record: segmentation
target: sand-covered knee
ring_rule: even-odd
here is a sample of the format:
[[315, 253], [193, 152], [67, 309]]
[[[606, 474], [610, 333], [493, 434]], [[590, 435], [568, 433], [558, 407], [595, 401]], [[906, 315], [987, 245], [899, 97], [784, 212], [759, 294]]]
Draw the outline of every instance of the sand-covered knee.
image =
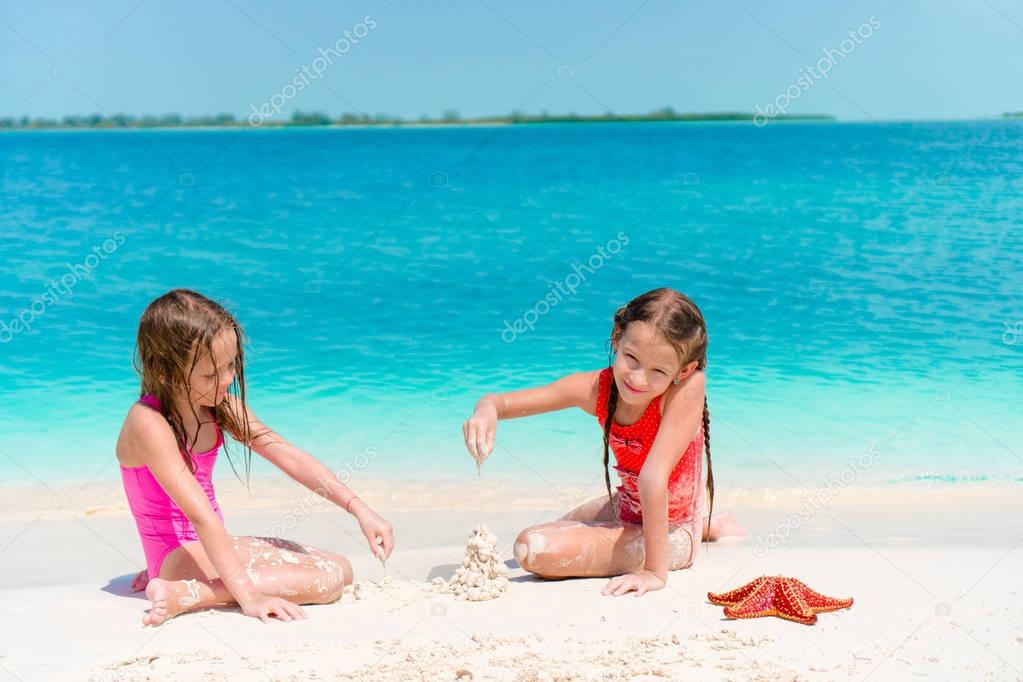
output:
[[531, 530], [528, 529], [520, 533], [513, 547], [513, 553], [516, 560], [521, 566], [525, 567], [536, 562], [538, 556], [544, 553], [548, 545], [548, 541], [544, 532]]
[[669, 533], [669, 554], [668, 558], [669, 566], [669, 570], [675, 570], [687, 567], [691, 562], [693, 554], [693, 544], [692, 537], [686, 529], [681, 527]]
[[537, 556], [545, 552], [548, 545], [547, 538], [544, 533], [537, 531], [527, 532], [526, 553], [526, 558], [531, 563], [536, 561]]

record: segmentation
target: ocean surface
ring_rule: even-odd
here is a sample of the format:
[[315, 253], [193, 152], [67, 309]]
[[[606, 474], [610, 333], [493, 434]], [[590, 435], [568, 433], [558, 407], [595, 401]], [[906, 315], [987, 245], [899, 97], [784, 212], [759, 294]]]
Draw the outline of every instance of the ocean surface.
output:
[[[148, 301], [172, 287], [192, 287], [227, 304], [250, 335], [247, 371], [250, 403], [262, 420], [348, 477], [391, 476], [417, 482], [463, 476], [475, 485], [477, 469], [461, 443], [461, 425], [482, 393], [532, 386], [607, 363], [606, 343], [614, 309], [645, 290], [669, 285], [693, 297], [707, 318], [710, 337], [708, 376], [712, 451], [717, 487], [1023, 480], [1023, 121], [872, 124], [594, 124], [404, 129], [306, 129], [241, 131], [8, 132], [0, 134], [0, 474], [2, 482], [117, 480], [114, 443], [125, 412], [139, 393], [132, 360], [136, 323]], [[500, 423], [496, 451], [483, 470], [548, 485], [571, 477], [584, 485], [603, 477], [601, 433], [594, 417], [574, 411]], [[233, 475], [224, 461], [217, 476]]]

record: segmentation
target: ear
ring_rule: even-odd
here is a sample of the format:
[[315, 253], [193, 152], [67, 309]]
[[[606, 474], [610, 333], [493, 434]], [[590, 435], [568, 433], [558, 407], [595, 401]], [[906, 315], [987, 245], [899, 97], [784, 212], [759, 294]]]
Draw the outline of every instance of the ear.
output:
[[617, 326], [613, 329], [610, 341], [612, 350], [616, 353], [618, 352], [618, 347], [622, 334], [622, 330]]
[[677, 379], [680, 381], [686, 378], [692, 374], [696, 370], [698, 362], [694, 360], [682, 367], [677, 375]]

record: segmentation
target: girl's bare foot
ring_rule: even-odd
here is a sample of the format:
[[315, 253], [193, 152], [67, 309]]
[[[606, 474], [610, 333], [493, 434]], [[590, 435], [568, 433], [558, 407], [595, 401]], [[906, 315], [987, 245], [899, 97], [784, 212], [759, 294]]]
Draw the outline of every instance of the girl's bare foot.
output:
[[723, 512], [714, 515], [710, 520], [708, 527], [705, 531], [707, 541], [713, 541], [723, 537], [734, 536], [745, 536], [746, 532], [731, 512]]
[[131, 586], [132, 592], [139, 592], [145, 590], [149, 581], [148, 571], [144, 568], [132, 581]]
[[146, 588], [146, 594], [152, 603], [150, 609], [143, 617], [143, 626], [159, 625], [181, 613], [199, 602], [199, 588], [196, 580], [170, 581], [158, 578], [150, 580]]

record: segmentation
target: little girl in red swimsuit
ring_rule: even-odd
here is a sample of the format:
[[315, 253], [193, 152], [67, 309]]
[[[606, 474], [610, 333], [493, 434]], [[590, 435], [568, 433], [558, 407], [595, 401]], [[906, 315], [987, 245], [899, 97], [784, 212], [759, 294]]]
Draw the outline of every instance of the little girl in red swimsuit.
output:
[[[610, 341], [615, 357], [609, 368], [573, 374], [542, 387], [484, 396], [462, 428], [468, 450], [480, 464], [493, 452], [497, 421], [578, 406], [596, 417], [603, 429], [606, 496], [584, 504], [557, 521], [526, 528], [515, 542], [515, 558], [524, 569], [545, 578], [616, 576], [604, 587], [603, 594], [621, 595], [634, 591], [638, 595], [665, 587], [668, 571], [690, 567], [697, 539], [744, 533], [729, 513], [710, 519], [714, 490], [709, 447], [709, 414], [705, 393], [705, 370], [708, 339], [705, 321], [698, 307], [687, 296], [666, 287], [640, 295], [616, 312]], [[612, 492], [608, 455], [613, 452], [620, 483]], [[701, 463], [706, 451], [706, 474]]]

